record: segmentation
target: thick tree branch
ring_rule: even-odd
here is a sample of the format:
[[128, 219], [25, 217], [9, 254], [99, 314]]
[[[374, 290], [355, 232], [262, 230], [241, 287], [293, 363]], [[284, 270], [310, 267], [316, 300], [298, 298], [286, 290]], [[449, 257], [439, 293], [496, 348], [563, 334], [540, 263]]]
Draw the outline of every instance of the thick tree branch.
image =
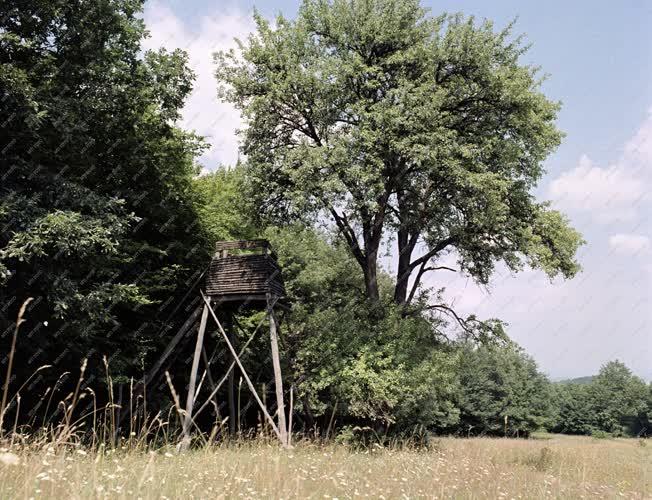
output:
[[[411, 303], [419, 286], [421, 279], [422, 275], [426, 272], [426, 265], [427, 261], [424, 261], [422, 264], [412, 285], [410, 292], [406, 301], [407, 306]], [[411, 273], [411, 268], [409, 272]]]
[[422, 277], [426, 272], [440, 270], [446, 270], [454, 272], [458, 272], [458, 270], [446, 266], [426, 267], [426, 262], [422, 263], [416, 278], [412, 286], [408, 297], [406, 301], [407, 305], [411, 304], [412, 301], [420, 284], [420, 281]]
[[[455, 237], [450, 237], [440, 241], [437, 245], [424, 255], [420, 257], [403, 268], [397, 279], [397, 291], [401, 284], [404, 301], [398, 302], [408, 305], [411, 303], [420, 285], [422, 277], [425, 273], [432, 270], [443, 269], [454, 270], [445, 266], [433, 267], [427, 267], [429, 260], [455, 241]], [[404, 297], [407, 290], [407, 281], [417, 266], [421, 266], [415, 278], [408, 296]], [[420, 233], [415, 233], [410, 240], [405, 246], [405, 249], [410, 255]], [[417, 238], [413, 239], [416, 234]]]
[[446, 266], [437, 266], [435, 267], [430, 267], [426, 268], [426, 272], [430, 271], [443, 270], [447, 270], [453, 272], [459, 272], [459, 270]]
[[357, 237], [353, 229], [348, 222], [345, 214], [340, 215], [334, 207], [327, 203], [326, 204], [327, 208], [333, 217], [338, 228], [344, 237], [358, 263], [363, 265], [365, 261], [365, 255], [359, 244]]
[[[399, 230], [399, 261], [410, 258], [413, 251], [419, 238], [419, 233], [414, 231], [411, 235], [405, 234], [401, 234], [402, 230]], [[407, 280], [408, 280], [413, 270], [409, 265], [409, 260], [405, 270], [401, 269], [397, 278], [397, 285], [398, 285]]]
[[432, 258], [448, 246], [453, 244], [458, 240], [452, 236], [441, 241], [434, 247], [428, 252], [411, 263], [410, 264], [410, 268], [413, 269]]

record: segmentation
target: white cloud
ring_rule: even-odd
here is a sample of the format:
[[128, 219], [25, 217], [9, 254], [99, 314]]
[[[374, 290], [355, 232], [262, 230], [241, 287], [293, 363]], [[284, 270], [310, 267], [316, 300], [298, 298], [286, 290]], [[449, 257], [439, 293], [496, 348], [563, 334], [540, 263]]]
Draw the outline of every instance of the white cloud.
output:
[[636, 234], [615, 234], [609, 238], [609, 246], [617, 253], [625, 255], [639, 255], [646, 252], [650, 249], [650, 240], [647, 236]]
[[590, 212], [603, 222], [632, 220], [638, 216], [641, 203], [649, 201], [647, 186], [652, 178], [652, 107], [646, 119], [631, 140], [627, 142], [619, 159], [612, 165], [604, 167], [595, 165], [587, 155], [583, 155], [575, 168], [563, 173], [550, 183], [548, 192], [551, 197], [562, 209]]
[[605, 221], [615, 220], [628, 220], [634, 218], [636, 214], [636, 207], [646, 192], [644, 183], [626, 168], [619, 164], [604, 168], [595, 166], [587, 156], [583, 155], [580, 160], [578, 166], [572, 170], [563, 173], [550, 183], [549, 194], [556, 203], [567, 209], [593, 212]]
[[189, 53], [189, 63], [196, 75], [193, 91], [183, 110], [183, 119], [180, 124], [183, 128], [192, 129], [205, 137], [210, 147], [199, 160], [206, 169], [213, 170], [220, 163], [233, 165], [236, 161], [238, 153], [238, 142], [235, 132], [242, 124], [241, 116], [235, 107], [217, 100], [217, 85], [214, 75], [213, 52], [235, 47], [234, 38], [244, 39], [254, 28], [251, 16], [234, 10], [221, 12], [211, 16], [205, 16], [200, 19], [198, 28], [192, 29], [181, 21], [170, 8], [157, 1], [147, 2], [144, 15], [145, 23], [152, 36], [143, 43], [143, 49], [157, 49], [161, 47], [171, 50], [179, 48]]

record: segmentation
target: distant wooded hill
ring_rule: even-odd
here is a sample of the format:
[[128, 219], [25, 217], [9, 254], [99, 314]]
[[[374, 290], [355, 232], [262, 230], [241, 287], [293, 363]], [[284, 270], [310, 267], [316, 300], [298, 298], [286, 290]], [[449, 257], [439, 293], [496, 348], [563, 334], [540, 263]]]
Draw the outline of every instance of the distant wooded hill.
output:
[[580, 384], [584, 385], [592, 383], [595, 378], [595, 376], [583, 376], [585, 377], [580, 377], [576, 378], [561, 380], [556, 382], [556, 383], [563, 384]]

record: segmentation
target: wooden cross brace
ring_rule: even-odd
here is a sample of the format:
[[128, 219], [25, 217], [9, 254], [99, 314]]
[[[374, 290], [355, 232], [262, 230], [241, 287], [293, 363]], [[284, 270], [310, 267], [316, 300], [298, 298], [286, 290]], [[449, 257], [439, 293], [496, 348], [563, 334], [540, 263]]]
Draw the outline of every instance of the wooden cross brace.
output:
[[[196, 397], [196, 386], [199, 361], [202, 352], [204, 336], [207, 324], [208, 316], [210, 314], [217, 326], [233, 358], [235, 364], [237, 364], [255, 400], [280, 441], [283, 447], [289, 447], [288, 431], [286, 427], [284, 399], [278, 346], [277, 325], [273, 310], [273, 304], [268, 296], [267, 309], [270, 325], [270, 340], [276, 390], [278, 426], [268, 411], [258, 394], [240, 359], [215, 313], [208, 298], [200, 291], [204, 304], [194, 354], [184, 419], [182, 427], [184, 436], [181, 445], [182, 449], [188, 448], [190, 441], [190, 429], [192, 422], [192, 415]], [[219, 387], [213, 389], [212, 398]], [[207, 365], [206, 370], [210, 370]]]

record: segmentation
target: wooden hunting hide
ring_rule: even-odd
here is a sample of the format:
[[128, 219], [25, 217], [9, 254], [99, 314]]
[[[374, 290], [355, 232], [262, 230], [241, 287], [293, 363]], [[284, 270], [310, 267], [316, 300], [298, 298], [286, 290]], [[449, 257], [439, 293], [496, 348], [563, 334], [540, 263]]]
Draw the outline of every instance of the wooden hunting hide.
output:
[[[280, 298], [285, 297], [285, 289], [276, 256], [271, 250], [269, 244], [266, 240], [254, 240], [252, 241], [229, 241], [216, 243], [216, 253], [210, 264], [206, 278], [205, 285], [206, 295], [212, 298], [219, 303], [231, 301], [240, 302], [265, 301], [269, 296]], [[229, 254], [229, 251], [244, 251], [257, 249], [263, 252], [253, 253]]]
[[[234, 369], [236, 365], [263, 413], [284, 447], [291, 446], [291, 429], [287, 429], [278, 339], [278, 321], [274, 311], [276, 306], [284, 307], [285, 290], [276, 256], [267, 240], [250, 240], [246, 241], [224, 241], [216, 243], [216, 252], [209, 266], [205, 281], [204, 291], [199, 290], [204, 304], [196, 342], [188, 389], [181, 447], [185, 449], [189, 446], [193, 412], [197, 395], [196, 388], [200, 357], [203, 350], [204, 336], [210, 315], [234, 360], [227, 372], [228, 381], [229, 423], [231, 433], [235, 432]], [[234, 345], [237, 339], [232, 332], [227, 333], [221, 322], [231, 331], [233, 325], [231, 320], [239, 309], [265, 309], [269, 320], [271, 353], [277, 402], [276, 423], [258, 394], [242, 363]], [[211, 382], [213, 398], [220, 386]], [[217, 316], [216, 309], [222, 310], [222, 321]], [[205, 358], [206, 371], [211, 370]]]

